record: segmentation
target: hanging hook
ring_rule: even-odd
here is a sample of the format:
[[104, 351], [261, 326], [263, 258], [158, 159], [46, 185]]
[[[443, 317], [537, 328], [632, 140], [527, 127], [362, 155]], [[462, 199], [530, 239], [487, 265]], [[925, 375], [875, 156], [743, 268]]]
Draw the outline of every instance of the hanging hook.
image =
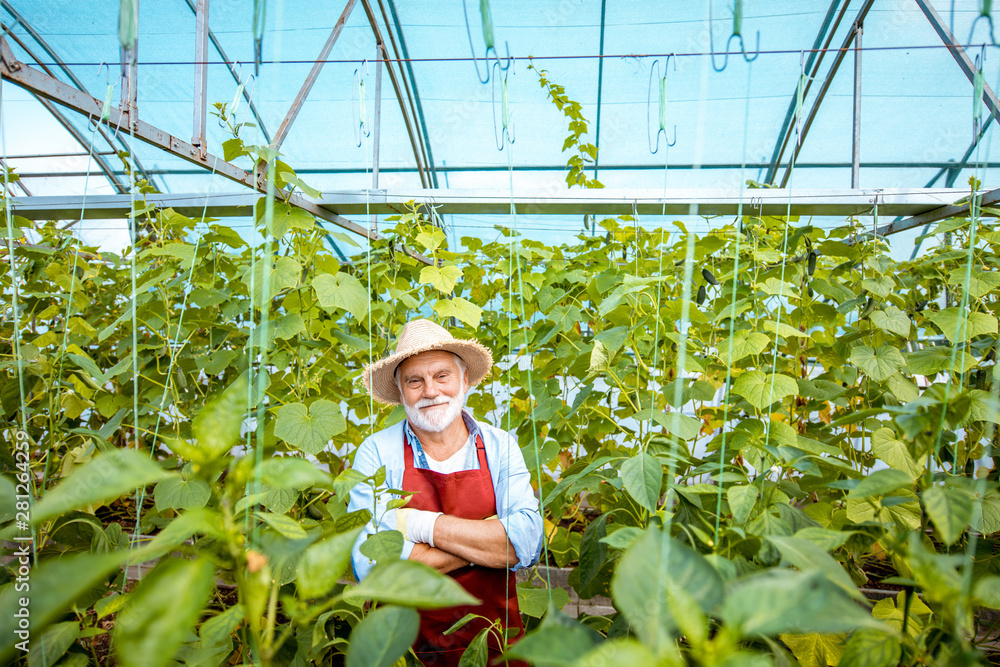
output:
[[801, 145], [802, 122], [805, 92], [805, 84], [810, 78], [805, 73], [805, 64], [804, 49], [800, 53], [800, 75], [797, 86], [795, 112], [796, 144], [797, 146]]
[[[236, 127], [236, 136], [238, 139], [242, 129], [247, 123], [247, 118], [252, 106], [257, 78], [257, 75], [249, 75], [246, 81], [252, 81], [249, 93], [247, 95], [247, 104], [244, 113], [243, 119]], [[237, 95], [241, 97], [244, 90], [244, 85], [242, 82], [238, 88]], [[234, 112], [234, 119], [235, 117], [235, 110]]]
[[661, 132], [664, 136], [666, 147], [671, 147], [676, 144], [677, 136], [677, 128], [674, 124], [674, 138], [671, 142], [666, 132], [666, 73], [672, 57], [674, 62], [674, 69], [676, 73], [676, 55], [668, 54], [664, 63], [663, 76], [660, 78], [659, 61], [655, 59], [650, 68], [649, 84], [647, 90], [647, 134], [649, 134], [651, 123], [651, 93], [654, 67], [659, 85], [659, 128], [654, 137], [649, 136], [649, 149], [651, 154], [657, 154], [659, 147], [659, 139]]
[[710, 47], [713, 69], [717, 72], [725, 71], [730, 53], [730, 46], [734, 39], [738, 39], [740, 52], [747, 63], [757, 60], [760, 54], [760, 30], [756, 34], [756, 44], [754, 53], [752, 57], [748, 55], [742, 34], [742, 0], [734, 0], [733, 21], [733, 30], [726, 43], [726, 49], [721, 67], [716, 66], [715, 58], [716, 54], [714, 47], [714, 36], [712, 28], [713, 19], [712, 12], [712, 2], [709, 3], [710, 16], [709, 21], [709, 27]]
[[110, 116], [112, 105], [113, 90], [121, 79], [120, 75], [113, 84], [110, 79], [110, 68], [106, 62], [101, 62], [98, 71], [98, 78], [103, 69], [106, 75], [106, 92], [100, 116], [97, 122], [94, 122], [93, 114], [88, 112], [88, 122], [91, 126], [91, 133], [95, 132], [98, 125], [102, 122], [106, 122]]
[[[498, 150], [502, 152], [505, 138], [507, 143], [513, 145], [516, 139], [514, 125], [512, 121], [513, 112], [509, 109], [508, 78], [511, 73], [516, 73], [512, 62], [508, 65], [509, 73], [498, 62], [494, 62], [492, 66], [493, 73], [492, 100], [493, 124], [496, 143]], [[498, 80], [501, 88], [501, 129], [497, 132], [496, 93], [496, 88]]]
[[986, 51], [986, 46], [984, 43], [981, 48], [980, 54], [976, 56], [975, 63], [974, 88], [973, 111], [973, 139], [977, 138], [982, 130], [982, 114], [984, 83], [984, 79], [983, 68], [985, 63]]
[[994, 24], [992, 20], [991, 12], [992, 0], [980, 0], [980, 12], [974, 21], [970, 29], [969, 37], [966, 43], [971, 45], [974, 32], [977, 25], [981, 19], [985, 19], [989, 27], [990, 40], [993, 46], [998, 46], [994, 32]]
[[[352, 88], [352, 112], [355, 138], [357, 147], [361, 146], [363, 140], [371, 135], [366, 105], [366, 88], [365, 79], [370, 73], [370, 66], [366, 58], [359, 67], [354, 70], [354, 84]], [[364, 75], [360, 73], [364, 68]]]
[[471, 28], [469, 23], [466, 0], [463, 0], [463, 14], [465, 21], [472, 59], [478, 80], [483, 84], [489, 83], [491, 67], [489, 63], [491, 50], [496, 64], [502, 72], [506, 72], [512, 64], [514, 59], [510, 55], [509, 43], [505, 41], [506, 59], [506, 65], [501, 64], [500, 58], [495, 46], [495, 40], [489, 0], [480, 0], [480, 9], [484, 42], [486, 47], [483, 59], [486, 63], [485, 75], [480, 74], [478, 64], [479, 60], [476, 56], [475, 49], [471, 35]]

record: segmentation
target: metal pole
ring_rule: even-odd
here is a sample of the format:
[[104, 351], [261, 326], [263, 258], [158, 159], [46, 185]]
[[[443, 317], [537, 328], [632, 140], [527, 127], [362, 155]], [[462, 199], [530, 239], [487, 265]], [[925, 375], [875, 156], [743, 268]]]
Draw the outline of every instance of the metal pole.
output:
[[378, 189], [379, 171], [380, 135], [381, 102], [382, 90], [382, 73], [384, 52], [384, 44], [376, 43], [376, 66], [373, 123], [373, 155], [372, 188]]
[[790, 165], [795, 162], [801, 149], [802, 143], [819, 109], [840, 66], [844, 59], [860, 23], [863, 22], [875, 0], [866, 0], [859, 12], [846, 37], [841, 48], [837, 51], [834, 61], [818, 93], [814, 103], [802, 126], [799, 142], [794, 146], [789, 164], [784, 173], [781, 183], [781, 188], [786, 186], [791, 173]]
[[[924, 0], [916, 0], [917, 4], [967, 77], [970, 82], [974, 82], [976, 71], [974, 64], [963, 47], [957, 43], [953, 35], [930, 4]], [[983, 100], [989, 109], [992, 115], [1000, 119], [1000, 101], [990, 87], [984, 83], [983, 90]], [[984, 122], [984, 127], [989, 121]]]
[[854, 73], [853, 126], [852, 159], [851, 182], [851, 189], [859, 188], [860, 163], [861, 119], [861, 83], [862, 43], [863, 25], [859, 23], [855, 35], [854, 49], [855, 63]]
[[271, 143], [271, 148], [278, 149], [284, 141], [304, 102], [316, 81], [332, 49], [340, 35], [355, 5], [358, 0], [348, 0], [346, 5], [298, 93], [287, 113]]
[[[806, 60], [805, 69], [808, 77], [803, 92], [803, 97], [807, 96], [812, 83], [818, 72], [824, 56], [827, 52], [831, 42], [851, 2], [845, 2], [841, 7], [834, 21], [833, 16], [836, 11], [840, 0], [833, 0]], [[793, 120], [795, 113], [798, 95], [797, 90], [792, 96], [775, 145], [765, 178], [764, 183], [772, 183], [777, 173], [785, 149], [793, 133]]]
[[195, 15], [195, 68], [193, 133], [192, 144], [199, 148], [203, 155], [207, 152], [206, 133], [207, 109], [207, 64], [209, 13], [209, 0], [197, 0]]

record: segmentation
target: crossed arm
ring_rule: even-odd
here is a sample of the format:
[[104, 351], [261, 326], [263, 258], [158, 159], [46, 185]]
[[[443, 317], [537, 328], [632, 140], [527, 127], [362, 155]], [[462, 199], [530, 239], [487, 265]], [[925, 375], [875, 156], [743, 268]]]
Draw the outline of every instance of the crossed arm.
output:
[[498, 519], [470, 520], [444, 514], [438, 517], [434, 525], [434, 536], [435, 548], [423, 543], [415, 544], [408, 558], [424, 563], [444, 573], [472, 564], [492, 568], [507, 568], [515, 566], [519, 559], [502, 523]]

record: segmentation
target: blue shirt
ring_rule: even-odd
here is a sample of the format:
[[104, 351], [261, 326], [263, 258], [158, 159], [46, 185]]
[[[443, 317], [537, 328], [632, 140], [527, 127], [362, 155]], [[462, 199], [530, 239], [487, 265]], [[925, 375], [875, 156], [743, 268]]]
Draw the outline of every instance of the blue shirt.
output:
[[[542, 521], [539, 511], [539, 504], [530, 483], [530, 476], [516, 440], [506, 432], [487, 424], [478, 423], [464, 410], [462, 414], [473, 440], [478, 433], [482, 438], [496, 498], [497, 516], [504, 527], [518, 559], [513, 570], [529, 567], [537, 562], [542, 548]], [[366, 476], [374, 474], [382, 465], [386, 468], [385, 488], [401, 489], [405, 467], [403, 444], [404, 430], [413, 453], [413, 465], [418, 468], [429, 468], [421, 443], [409, 427], [408, 420], [371, 435], [362, 442], [355, 454], [353, 468]], [[387, 502], [398, 496], [380, 492], [375, 499], [369, 484], [358, 484], [350, 492], [349, 512], [364, 509], [373, 510], [373, 519], [365, 527], [352, 549], [352, 563], [356, 580], [361, 581], [375, 564], [360, 552], [360, 546], [377, 530], [396, 530], [395, 513], [386, 509]], [[479, 469], [475, 447], [473, 446], [462, 470]], [[415, 543], [405, 539], [401, 558], [408, 558]]]

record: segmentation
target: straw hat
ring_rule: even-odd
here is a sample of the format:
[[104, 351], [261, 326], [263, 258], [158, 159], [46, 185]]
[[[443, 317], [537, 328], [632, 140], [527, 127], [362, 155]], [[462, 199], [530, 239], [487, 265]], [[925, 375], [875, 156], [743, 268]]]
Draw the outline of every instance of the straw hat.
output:
[[367, 366], [364, 370], [362, 378], [364, 386], [378, 402], [399, 405], [402, 401], [394, 375], [397, 368], [405, 359], [420, 353], [435, 350], [449, 351], [461, 357], [467, 366], [467, 380], [470, 387], [479, 383], [489, 371], [492, 365], [492, 354], [486, 347], [475, 341], [455, 338], [444, 328], [426, 319], [420, 319], [406, 323], [398, 335], [395, 352], [388, 356]]

